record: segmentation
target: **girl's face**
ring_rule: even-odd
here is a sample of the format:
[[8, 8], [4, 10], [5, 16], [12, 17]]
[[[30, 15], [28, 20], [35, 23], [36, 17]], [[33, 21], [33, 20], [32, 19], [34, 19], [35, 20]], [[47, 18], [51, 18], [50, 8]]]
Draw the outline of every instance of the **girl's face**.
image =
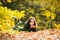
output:
[[30, 21], [30, 25], [34, 25], [34, 20], [32, 18]]

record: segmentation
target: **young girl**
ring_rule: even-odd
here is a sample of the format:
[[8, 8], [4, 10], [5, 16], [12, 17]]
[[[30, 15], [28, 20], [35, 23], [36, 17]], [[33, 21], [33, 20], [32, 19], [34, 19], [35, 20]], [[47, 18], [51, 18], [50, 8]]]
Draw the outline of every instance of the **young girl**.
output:
[[25, 24], [23, 29], [25, 30], [23, 31], [30, 31], [28, 32], [32, 31], [35, 32], [36, 31], [36, 27], [37, 27], [36, 21], [34, 17], [30, 17], [32, 18], [29, 18], [27, 22]]

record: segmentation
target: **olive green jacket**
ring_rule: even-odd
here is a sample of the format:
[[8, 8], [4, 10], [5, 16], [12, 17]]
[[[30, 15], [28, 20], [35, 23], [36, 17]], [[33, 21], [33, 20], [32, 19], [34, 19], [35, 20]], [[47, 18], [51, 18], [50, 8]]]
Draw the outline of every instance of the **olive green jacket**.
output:
[[19, 31], [26, 31], [30, 32], [31, 31], [36, 32], [37, 30], [37, 28], [30, 28], [28, 24], [25, 24], [23, 28], [18, 28]]

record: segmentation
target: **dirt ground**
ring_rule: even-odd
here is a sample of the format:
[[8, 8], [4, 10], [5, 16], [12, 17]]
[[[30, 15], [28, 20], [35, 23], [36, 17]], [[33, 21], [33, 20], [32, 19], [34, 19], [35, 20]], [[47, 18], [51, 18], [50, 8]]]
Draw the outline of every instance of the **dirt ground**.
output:
[[12, 35], [8, 33], [2, 34], [4, 33], [0, 33], [0, 40], [60, 40], [60, 29], [59, 31], [54, 29], [49, 29], [47, 30], [43, 30], [35, 32], [26, 32], [22, 31], [18, 34], [12, 34]]

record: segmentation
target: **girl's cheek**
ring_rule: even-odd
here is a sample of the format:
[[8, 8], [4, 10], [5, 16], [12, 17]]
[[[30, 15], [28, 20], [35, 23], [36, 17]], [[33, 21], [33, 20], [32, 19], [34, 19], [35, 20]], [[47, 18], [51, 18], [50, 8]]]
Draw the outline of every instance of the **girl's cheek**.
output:
[[30, 25], [33, 25], [32, 21], [31, 23], [30, 21]]
[[30, 24], [31, 25], [32, 25], [31, 21]]

